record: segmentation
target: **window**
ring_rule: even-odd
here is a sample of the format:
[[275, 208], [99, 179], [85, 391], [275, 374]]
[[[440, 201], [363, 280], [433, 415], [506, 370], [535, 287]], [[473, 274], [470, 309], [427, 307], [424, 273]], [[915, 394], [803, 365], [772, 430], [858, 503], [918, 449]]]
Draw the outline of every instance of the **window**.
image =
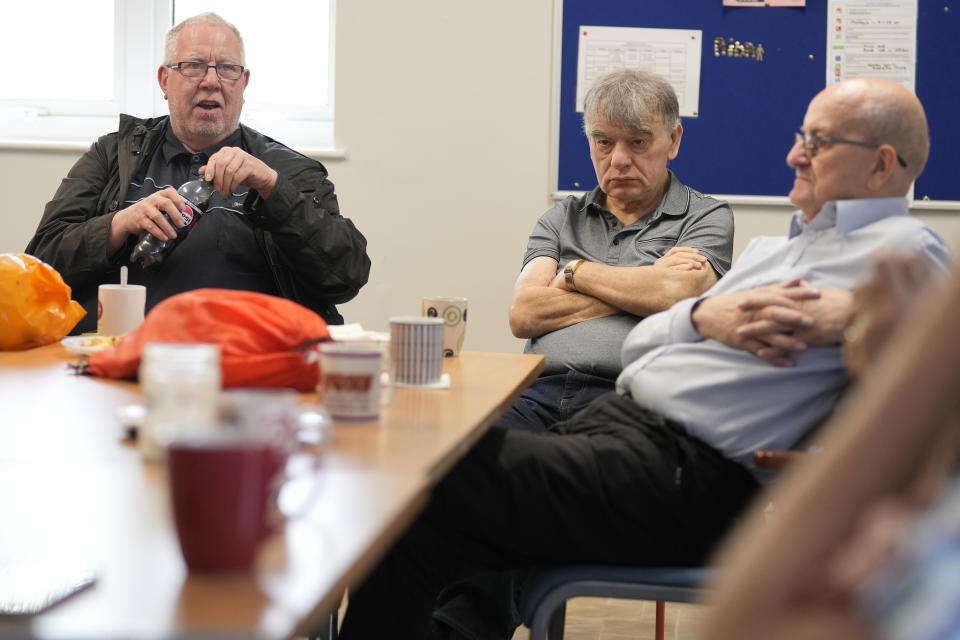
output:
[[332, 146], [332, 2], [327, 0], [272, 0], [267, 4], [260, 2], [238, 2], [234, 0], [174, 0], [173, 25], [190, 16], [207, 11], [215, 12], [234, 24], [243, 36], [247, 66], [250, 70], [250, 82], [245, 92], [245, 101], [242, 122], [289, 145], [303, 147]]
[[[241, 122], [299, 149], [332, 147], [333, 137], [333, 0], [272, 0], [265, 12], [263, 3], [207, 0], [157, 0], [153, 2], [130, 2], [123, 0], [35, 0], [29, 3], [11, 3], [5, 9], [6, 37], [0, 41], [0, 53], [7, 62], [4, 80], [0, 85], [0, 140], [48, 143], [70, 143], [84, 148], [98, 136], [116, 129], [117, 115], [123, 112], [145, 117], [168, 113], [157, 84], [156, 72], [163, 59], [163, 35], [171, 25], [199, 12], [214, 11], [238, 27], [244, 39], [247, 66], [252, 72]], [[44, 34], [43, 41], [57, 46], [40, 46], [37, 33]]]
[[[52, 8], [59, 19], [47, 21], [42, 30], [15, 30], [0, 43], [5, 63], [4, 82], [0, 84], [0, 100], [28, 104], [28, 100], [35, 99], [62, 105], [71, 103], [108, 104], [113, 103], [115, 92], [116, 62], [114, 58], [113, 35], [115, 28], [113, 0], [91, 0], [84, 3], [54, 2]], [[11, 3], [4, 11], [7, 24], [29, 24], [38, 11], [28, 3]], [[91, 61], [90, 73], [76, 73], [70, 71], [73, 59]], [[34, 34], [43, 32], [43, 41], [60, 43], [55, 47], [29, 45], [39, 41]], [[74, 52], [76, 56], [65, 59], [63, 53], [65, 49]], [[92, 34], [107, 34], [107, 38], [91, 37]], [[17, 33], [29, 35], [21, 41]]]

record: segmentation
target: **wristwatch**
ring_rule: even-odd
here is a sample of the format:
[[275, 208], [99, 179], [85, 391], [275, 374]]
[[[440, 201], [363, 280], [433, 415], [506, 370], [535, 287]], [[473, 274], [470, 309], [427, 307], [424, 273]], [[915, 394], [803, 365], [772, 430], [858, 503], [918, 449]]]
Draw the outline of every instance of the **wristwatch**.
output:
[[582, 264], [585, 260], [581, 258], [572, 260], [567, 263], [564, 268], [564, 272], [565, 282], [575, 291], [577, 290], [574, 281], [574, 275], [576, 271]]

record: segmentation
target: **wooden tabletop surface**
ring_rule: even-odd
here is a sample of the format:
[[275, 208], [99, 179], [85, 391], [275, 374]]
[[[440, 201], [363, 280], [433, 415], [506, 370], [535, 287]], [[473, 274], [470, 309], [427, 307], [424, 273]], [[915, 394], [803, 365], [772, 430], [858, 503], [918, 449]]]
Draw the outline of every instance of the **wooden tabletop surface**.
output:
[[[219, 575], [188, 574], [181, 558], [172, 521], [163, 463], [144, 463], [134, 445], [124, 439], [116, 408], [142, 402], [137, 383], [74, 375], [67, 365], [76, 359], [56, 344], [25, 351], [0, 353], [0, 564], [11, 558], [36, 562], [39, 568], [86, 565], [97, 574], [96, 584], [35, 617], [0, 618], [0, 634], [46, 637], [118, 637], [187, 635], [205, 632], [252, 637], [284, 637], [310, 634], [338, 604], [344, 588], [359, 582], [428, 501], [430, 489], [544, 368], [541, 356], [466, 352], [443, 363], [452, 380], [450, 389], [399, 389], [379, 422], [335, 425], [333, 442], [325, 449], [310, 505], [262, 545], [253, 571]], [[303, 402], [315, 401], [314, 394], [304, 394]]]

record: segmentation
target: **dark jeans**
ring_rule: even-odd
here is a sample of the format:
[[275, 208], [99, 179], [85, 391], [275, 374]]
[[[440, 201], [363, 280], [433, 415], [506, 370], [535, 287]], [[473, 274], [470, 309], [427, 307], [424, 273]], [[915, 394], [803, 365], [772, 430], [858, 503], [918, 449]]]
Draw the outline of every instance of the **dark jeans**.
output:
[[494, 425], [505, 428], [539, 432], [548, 429], [557, 423], [570, 418], [601, 395], [614, 390], [615, 380], [569, 370], [565, 373], [539, 376], [498, 420]]
[[482, 571], [499, 571], [551, 563], [591, 562], [659, 566], [701, 564], [758, 487], [750, 473], [657, 414], [642, 409], [631, 400], [609, 392], [571, 419], [542, 434], [494, 427], [439, 484], [428, 507], [359, 589], [352, 594], [341, 632], [341, 638], [426, 638], [437, 596], [446, 585]]

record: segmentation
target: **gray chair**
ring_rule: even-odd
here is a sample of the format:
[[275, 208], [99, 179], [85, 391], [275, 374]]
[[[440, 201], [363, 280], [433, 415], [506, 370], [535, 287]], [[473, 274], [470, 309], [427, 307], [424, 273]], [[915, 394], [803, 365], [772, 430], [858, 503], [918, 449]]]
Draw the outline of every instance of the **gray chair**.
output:
[[655, 639], [664, 640], [664, 602], [695, 602], [702, 591], [702, 585], [711, 577], [712, 571], [705, 568], [664, 568], [609, 565], [564, 565], [542, 568], [534, 571], [526, 582], [519, 609], [524, 624], [530, 628], [530, 640], [562, 640], [567, 599], [578, 597], [606, 597], [657, 601]]

